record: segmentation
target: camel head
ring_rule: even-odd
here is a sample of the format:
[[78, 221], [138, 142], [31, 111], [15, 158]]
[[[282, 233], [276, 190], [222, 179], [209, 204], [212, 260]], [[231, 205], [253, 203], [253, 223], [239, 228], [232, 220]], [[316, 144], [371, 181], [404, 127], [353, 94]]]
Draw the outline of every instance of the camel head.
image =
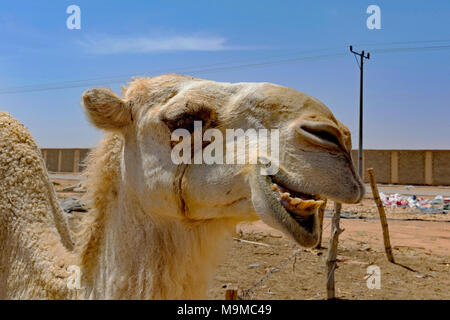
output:
[[[236, 222], [261, 218], [265, 222], [283, 231], [303, 246], [309, 247], [315, 245], [319, 236], [318, 209], [326, 198], [345, 203], [357, 203], [364, 196], [364, 187], [353, 166], [351, 158], [351, 136], [349, 130], [337, 120], [323, 103], [299, 91], [268, 83], [221, 83], [172, 74], [148, 78], [135, 79], [124, 89], [121, 97], [108, 89], [90, 89], [83, 94], [83, 101], [88, 117], [96, 127], [115, 133], [123, 142], [120, 157], [120, 191], [138, 214], [149, 219], [170, 221], [174, 219], [191, 224], [222, 219]], [[270, 159], [274, 155], [270, 152], [255, 163], [231, 164], [225, 161], [210, 163], [203, 161], [195, 163], [195, 155], [209, 147], [213, 142], [204, 138], [208, 129], [216, 129], [215, 134], [222, 134], [225, 142], [228, 129], [262, 129], [277, 130], [278, 149], [277, 159]], [[191, 163], [177, 163], [173, 158], [173, 150], [186, 141], [192, 145]], [[178, 140], [173, 140], [173, 133], [178, 129], [183, 129], [190, 135]], [[270, 174], [262, 174], [262, 168], [267, 168], [269, 163], [277, 163], [276, 169]], [[195, 146], [195, 136], [203, 140]], [[196, 123], [201, 125], [199, 134]]]

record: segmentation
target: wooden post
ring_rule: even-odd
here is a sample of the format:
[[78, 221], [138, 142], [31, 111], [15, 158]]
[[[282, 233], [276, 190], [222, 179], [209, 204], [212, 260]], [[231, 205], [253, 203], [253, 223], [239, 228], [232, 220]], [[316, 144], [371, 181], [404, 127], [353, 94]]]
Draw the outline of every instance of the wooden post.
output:
[[321, 248], [323, 229], [323, 224], [324, 214], [327, 202], [327, 199], [325, 199], [323, 205], [319, 207], [318, 212], [319, 221], [320, 227], [320, 231], [318, 244], [315, 247], [315, 249], [319, 249]]
[[338, 239], [339, 236], [344, 230], [339, 227], [341, 208], [343, 204], [336, 202], [334, 204], [334, 211], [331, 224], [331, 233], [329, 241], [328, 250], [328, 254], [326, 262], [327, 270], [327, 279], [326, 283], [327, 293], [327, 299], [335, 299], [335, 288], [334, 273], [336, 266]]
[[234, 289], [227, 289], [225, 293], [225, 300], [237, 300], [238, 298], [238, 291]]
[[385, 212], [384, 207], [379, 196], [379, 192], [375, 180], [374, 171], [372, 167], [367, 170], [369, 177], [372, 191], [375, 202], [377, 206], [380, 218], [382, 228], [384, 244], [388, 260], [393, 263], [394, 261], [390, 240], [388, 226]]

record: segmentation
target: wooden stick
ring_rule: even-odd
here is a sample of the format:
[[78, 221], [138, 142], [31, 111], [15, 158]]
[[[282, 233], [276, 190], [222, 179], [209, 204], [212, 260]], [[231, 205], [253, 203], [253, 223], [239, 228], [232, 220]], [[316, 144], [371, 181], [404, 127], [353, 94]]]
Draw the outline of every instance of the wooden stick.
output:
[[323, 222], [324, 214], [327, 202], [327, 199], [325, 199], [323, 205], [319, 207], [318, 212], [319, 221], [320, 227], [319, 241], [315, 247], [315, 249], [319, 249], [321, 248], [323, 229]]
[[338, 239], [339, 236], [344, 230], [339, 227], [341, 208], [343, 204], [336, 202], [334, 204], [334, 211], [331, 224], [331, 233], [329, 241], [328, 250], [328, 254], [326, 262], [327, 270], [327, 279], [326, 283], [327, 293], [327, 299], [335, 299], [335, 288], [334, 273], [336, 266]]
[[379, 196], [379, 192], [375, 180], [374, 171], [372, 167], [367, 170], [369, 176], [372, 192], [375, 202], [377, 206], [380, 218], [382, 228], [384, 244], [388, 260], [393, 263], [394, 259], [390, 242], [390, 238], [389, 234], [388, 225], [385, 212], [384, 207]]
[[238, 298], [238, 291], [234, 289], [227, 289], [225, 293], [225, 300], [237, 300]]

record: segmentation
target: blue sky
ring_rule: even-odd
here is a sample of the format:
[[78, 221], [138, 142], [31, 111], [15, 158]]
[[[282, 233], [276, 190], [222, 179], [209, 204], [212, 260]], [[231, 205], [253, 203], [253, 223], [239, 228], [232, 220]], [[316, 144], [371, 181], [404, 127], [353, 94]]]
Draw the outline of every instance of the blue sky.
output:
[[[167, 72], [178, 72], [218, 81], [240, 82], [245, 81], [272, 82], [300, 90], [322, 100], [352, 132], [354, 148], [357, 144], [359, 89], [359, 71], [354, 58], [348, 51], [348, 45], [353, 44], [356, 50], [368, 49], [373, 56], [365, 64], [365, 148], [432, 149], [450, 149], [449, 129], [450, 109], [450, 49], [409, 51], [384, 53], [379, 50], [389, 48], [428, 46], [448, 46], [450, 42], [420, 43], [415, 41], [450, 40], [450, 1], [443, 1], [256, 1], [187, 1], [175, 0], [153, 1], [73, 1], [3, 1], [0, 6], [0, 109], [8, 111], [27, 126], [41, 147], [93, 147], [101, 134], [88, 124], [80, 106], [81, 93], [90, 87], [107, 86], [116, 91], [133, 75], [155, 75]], [[69, 30], [66, 26], [66, 7], [76, 3], [81, 9], [81, 30]], [[373, 3], [381, 8], [381, 30], [370, 30], [366, 27], [367, 7]], [[4, 94], [23, 86], [35, 88], [41, 85], [45, 88], [67, 85], [72, 88]], [[259, 66], [238, 67], [261, 62]], [[301, 58], [324, 56], [315, 60]], [[389, 43], [411, 41], [415, 43]], [[104, 80], [85, 81], [97, 78]]]

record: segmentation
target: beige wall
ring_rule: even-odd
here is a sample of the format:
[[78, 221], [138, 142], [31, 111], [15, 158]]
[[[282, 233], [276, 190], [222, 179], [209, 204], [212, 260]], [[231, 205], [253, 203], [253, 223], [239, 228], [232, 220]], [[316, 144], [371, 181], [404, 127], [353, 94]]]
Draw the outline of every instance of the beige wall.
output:
[[450, 151], [446, 150], [447, 151], [433, 151], [432, 164], [432, 174], [433, 184], [438, 185], [450, 185]]
[[[450, 185], [450, 150], [364, 150], [364, 181], [368, 182], [366, 169], [370, 168], [374, 168], [377, 183], [394, 184], [442, 185]], [[79, 172], [83, 170], [84, 166], [84, 161], [90, 149], [42, 149], [43, 156], [46, 162], [48, 171], [55, 172]], [[353, 162], [357, 168], [357, 150], [353, 150], [352, 154]]]
[[84, 167], [84, 162], [85, 158], [89, 151], [89, 149], [47, 149], [43, 148], [45, 149], [41, 149], [43, 157], [46, 163], [47, 170], [51, 172], [81, 172]]
[[399, 184], [425, 184], [425, 152], [417, 151], [398, 151], [399, 157], [398, 163], [399, 167]]
[[[364, 150], [364, 169], [374, 168], [376, 179], [378, 183], [397, 184], [426, 185], [450, 185], [450, 150]], [[357, 156], [357, 152], [353, 149], [352, 156]], [[367, 172], [363, 181], [368, 182]], [[353, 163], [357, 163], [356, 158]]]
[[[375, 172], [377, 181], [379, 183], [391, 183], [391, 152], [387, 151], [377, 150], [367, 150], [364, 155], [366, 156], [363, 158], [364, 164], [364, 169], [373, 168]], [[364, 181], [369, 181], [367, 170], [364, 170]]]

